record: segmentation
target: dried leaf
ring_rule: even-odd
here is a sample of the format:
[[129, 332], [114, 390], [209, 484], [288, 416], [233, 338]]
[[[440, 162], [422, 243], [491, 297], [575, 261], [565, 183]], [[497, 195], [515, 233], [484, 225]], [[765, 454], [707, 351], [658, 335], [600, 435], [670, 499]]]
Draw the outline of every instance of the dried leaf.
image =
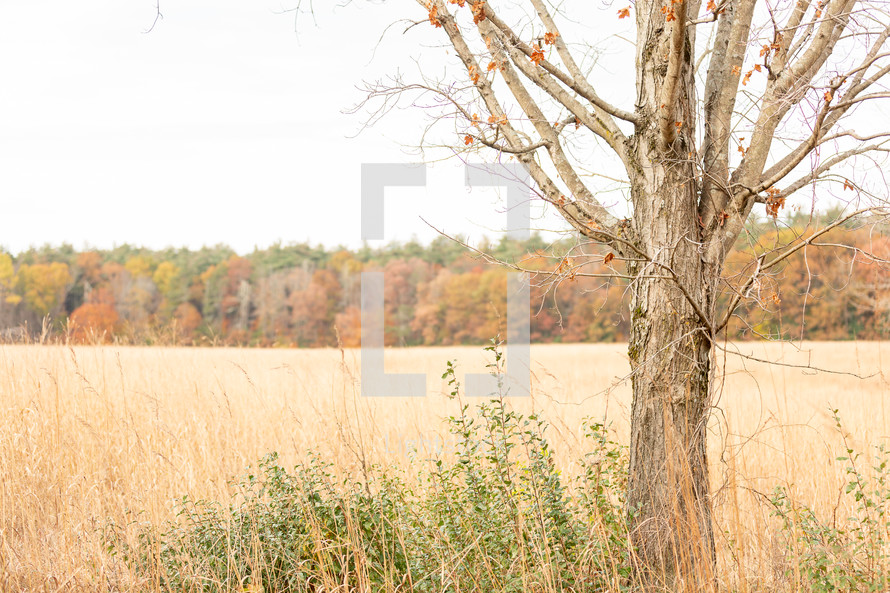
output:
[[530, 57], [531, 61], [536, 65], [539, 65], [543, 61], [545, 57], [541, 47], [536, 43], [533, 46], [533, 50]]
[[472, 4], [472, 11], [474, 24], [478, 24], [487, 18], [485, 13], [483, 1], [479, 0]]
[[429, 20], [431, 24], [438, 28], [443, 27], [437, 16], [438, 6], [431, 1], [426, 4], [429, 12]]
[[771, 189], [766, 190], [768, 195], [766, 203], [766, 212], [768, 216], [771, 216], [777, 219], [778, 211], [785, 206], [785, 197], [781, 195], [781, 191], [774, 187], [769, 188]]
[[480, 76], [478, 70], [475, 65], [470, 65], [469, 70], [470, 78], [473, 84], [478, 84]]

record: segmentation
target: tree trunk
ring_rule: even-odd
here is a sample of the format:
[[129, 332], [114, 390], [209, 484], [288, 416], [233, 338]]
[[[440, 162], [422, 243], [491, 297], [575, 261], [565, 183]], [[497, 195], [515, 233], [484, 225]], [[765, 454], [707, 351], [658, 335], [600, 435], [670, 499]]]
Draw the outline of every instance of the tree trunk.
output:
[[646, 591], [712, 591], [715, 587], [715, 557], [706, 453], [714, 303], [719, 267], [705, 262], [698, 207], [700, 195], [695, 155], [696, 103], [692, 60], [695, 29], [686, 27], [687, 14], [698, 14], [699, 0], [681, 0], [669, 3], [667, 19], [663, 2], [637, 3], [637, 126], [628, 146], [635, 249], [624, 250], [630, 259], [630, 274], [635, 275], [629, 353], [633, 375], [633, 386], [628, 503], [631, 538], [637, 553], [634, 573]]
[[[633, 387], [628, 504], [632, 540], [637, 551], [636, 575], [647, 590], [710, 591], [715, 583], [715, 557], [706, 454], [706, 435], [709, 407], [709, 383], [711, 372], [713, 297], [716, 284], [714, 272], [703, 262], [695, 213], [696, 191], [690, 180], [690, 164], [679, 161], [672, 164], [654, 164], [636, 184], [636, 212], [638, 247], [652, 259], [633, 262], [630, 267], [637, 277], [634, 287], [629, 352], [633, 374]], [[689, 217], [670, 216], [667, 212], [689, 212]]]

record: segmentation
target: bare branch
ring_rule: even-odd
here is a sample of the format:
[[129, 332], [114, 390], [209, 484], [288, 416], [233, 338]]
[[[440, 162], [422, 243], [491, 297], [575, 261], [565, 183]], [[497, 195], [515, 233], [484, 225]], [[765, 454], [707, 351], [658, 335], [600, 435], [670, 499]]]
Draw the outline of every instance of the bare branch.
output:
[[[531, 153], [527, 152], [518, 132], [509, 121], [489, 81], [485, 77], [472, 75], [481, 71], [475, 56], [467, 44], [457, 24], [442, 0], [432, 0], [437, 9], [437, 18], [471, 77], [477, 90], [507, 141], [509, 148], [516, 151], [517, 158], [527, 169], [549, 203], [553, 204], [573, 227], [584, 235], [614, 245], [616, 250], [623, 253], [626, 247], [615, 239], [623, 228], [617, 218], [610, 214], [590, 193], [571, 168], [562, 152], [554, 129], [544, 120], [543, 115], [522, 85], [509, 64], [505, 64], [504, 72], [511, 89], [530, 118], [543, 140], [547, 142], [551, 159], [556, 159], [557, 172], [576, 182], [569, 185], [577, 199], [571, 200], [565, 198]], [[480, 27], [492, 26], [484, 19], [479, 23]], [[418, 0], [418, 4], [427, 8], [423, 0]], [[505, 56], [500, 56], [505, 63]]]
[[779, 196], [789, 196], [803, 187], [814, 181], [827, 172], [832, 168], [846, 160], [855, 156], [871, 152], [888, 152], [888, 149], [882, 147], [887, 141], [886, 139], [884, 142], [862, 146], [839, 153], [828, 159], [809, 173], [791, 183], [780, 192]]
[[798, 243], [790, 247], [767, 263], [762, 263], [767, 254], [761, 255], [758, 259], [758, 265], [755, 271], [748, 279], [735, 293], [727, 308], [724, 318], [714, 329], [718, 332], [726, 327], [744, 295], [762, 273], [777, 265], [801, 249], [812, 244], [815, 239], [840, 226], [852, 219], [862, 214], [874, 210], [870, 208], [863, 208], [842, 217], [806, 238], [801, 238]]
[[160, 10], [160, 0], [156, 0], [155, 5], [155, 13], [154, 18], [152, 23], [143, 33], [147, 34], [152, 32], [156, 26], [159, 21], [163, 19], [163, 16]]
[[[602, 112], [592, 114], [573, 97], [558, 85], [554, 81], [547, 73], [541, 72], [535, 64], [512, 42], [515, 38], [510, 31], [506, 33], [495, 27], [495, 32], [516, 68], [528, 79], [565, 107], [583, 124], [607, 143], [627, 167], [626, 139], [609, 115]], [[529, 117], [533, 116], [524, 109]], [[528, 99], [532, 100], [529, 94]]]
[[718, 21], [717, 35], [705, 85], [704, 110], [704, 135], [702, 149], [702, 191], [698, 214], [707, 233], [714, 228], [718, 213], [725, 209], [730, 196], [726, 182], [729, 176], [730, 133], [740, 75], [755, 5], [755, 0], [744, 0], [740, 2], [730, 2]]
[[579, 94], [589, 100], [593, 105], [609, 114], [634, 124], [638, 123], [639, 119], [636, 114], [614, 107], [601, 99], [578, 66], [555, 22], [547, 10], [542, 0], [530, 0], [546, 29], [555, 35], [554, 44], [561, 59], [570, 73], [575, 84], [579, 86], [581, 90]]
[[675, 14], [671, 29], [671, 45], [667, 71], [660, 95], [659, 118], [659, 124], [663, 150], [673, 144], [677, 137], [676, 116], [676, 102], [681, 70], [684, 60], [686, 33], [686, 22], [687, 4], [686, 0], [680, 0], [673, 8]]

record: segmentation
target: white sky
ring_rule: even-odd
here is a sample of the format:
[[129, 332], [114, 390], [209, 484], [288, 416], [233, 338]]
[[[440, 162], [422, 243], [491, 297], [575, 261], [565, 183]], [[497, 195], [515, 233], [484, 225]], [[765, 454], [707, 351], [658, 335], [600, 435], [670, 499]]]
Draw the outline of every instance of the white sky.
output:
[[[161, 0], [162, 20], [146, 35], [155, 11], [152, 0], [85, 0], [12, 0], [4, 2], [0, 27], [0, 245], [14, 252], [44, 243], [104, 247], [125, 243], [155, 247], [227, 243], [242, 253], [278, 241], [360, 245], [360, 163], [417, 161], [399, 145], [419, 141], [422, 120], [417, 113], [396, 114], [354, 139], [363, 119], [342, 112], [363, 97], [356, 85], [414, 65], [409, 54], [416, 47], [394, 32], [370, 59], [382, 32], [409, 4], [359, 5], [325, 14], [316, 27], [309, 19], [301, 21], [296, 34], [293, 14], [282, 11], [289, 6], [273, 0]], [[387, 239], [431, 238], [435, 233], [419, 219], [419, 215], [447, 231], [479, 236], [503, 225], [504, 217], [494, 190], [464, 190], [462, 171], [454, 164], [431, 169], [428, 180], [438, 190], [394, 190], [386, 211]]]
[[[343, 113], [365, 96], [356, 86], [400, 71], [416, 80], [416, 53], [424, 53], [424, 73], [437, 75], [447, 61], [443, 34], [425, 22], [403, 35], [404, 25], [390, 28], [382, 44], [377, 44], [386, 27], [405, 16], [423, 17], [412, 2], [358, 2], [332, 11], [329, 0], [316, 0], [319, 16], [317, 26], [306, 16], [295, 26], [295, 14], [286, 12], [297, 0], [160, 0], [164, 18], [147, 34], [155, 14], [154, 0], [6, 0], [0, 20], [0, 246], [16, 253], [32, 245], [70, 243], [78, 248], [126, 243], [156, 248], [226, 243], [242, 253], [280, 241], [360, 246], [360, 169], [362, 162], [412, 162], [419, 159], [406, 148], [420, 141], [425, 118], [419, 109], [398, 110], [356, 137], [363, 117]], [[449, 233], [495, 237], [507, 221], [496, 190], [463, 188], [463, 170], [453, 161], [430, 169], [427, 190], [401, 189], [387, 192], [386, 240], [431, 239], [435, 234], [420, 217]], [[633, 102], [632, 46], [626, 39], [633, 19], [620, 20], [597, 1], [577, 6], [588, 13], [569, 25], [583, 33], [571, 37], [605, 40], [595, 51], [604, 97], [626, 107]], [[553, 216], [537, 219], [532, 225], [553, 230], [562, 226]], [[619, 194], [599, 194], [607, 204], [621, 203]]]

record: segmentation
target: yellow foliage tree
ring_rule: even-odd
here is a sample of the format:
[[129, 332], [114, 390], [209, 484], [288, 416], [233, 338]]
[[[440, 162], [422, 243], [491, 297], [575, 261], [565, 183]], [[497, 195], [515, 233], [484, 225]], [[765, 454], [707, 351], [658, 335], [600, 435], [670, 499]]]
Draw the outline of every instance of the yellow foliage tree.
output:
[[129, 259], [125, 264], [125, 268], [134, 278], [143, 277], [151, 277], [153, 265], [149, 259], [143, 256], [138, 255]]
[[180, 275], [180, 268], [171, 262], [166, 261], [159, 264], [155, 270], [152, 278], [160, 293], [166, 297], [176, 288], [176, 283]]
[[44, 317], [56, 311], [62, 302], [67, 288], [72, 280], [67, 264], [59, 262], [54, 262], [47, 264], [21, 265], [15, 277], [15, 283], [17, 294], [25, 303], [28, 308], [40, 317]]
[[[12, 259], [8, 254], [0, 253], [0, 291], [7, 293], [12, 289], [13, 282], [15, 275], [14, 267]], [[21, 301], [21, 297], [15, 294], [6, 294], [5, 301], [11, 304], [17, 304]]]

